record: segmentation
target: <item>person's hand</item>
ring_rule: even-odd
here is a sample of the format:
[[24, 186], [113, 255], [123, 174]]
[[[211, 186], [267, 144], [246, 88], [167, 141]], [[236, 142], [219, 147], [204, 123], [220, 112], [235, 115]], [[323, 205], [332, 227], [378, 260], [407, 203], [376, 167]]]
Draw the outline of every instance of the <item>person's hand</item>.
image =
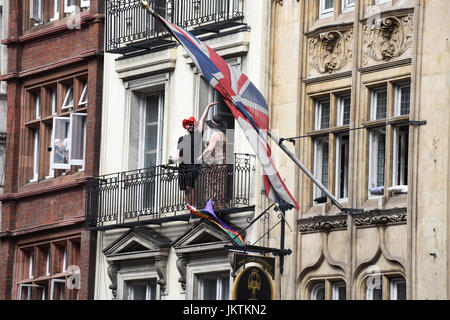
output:
[[207, 108], [209, 108], [215, 105], [219, 104], [219, 102], [211, 102], [213, 103], [208, 104]]
[[203, 156], [201, 154], [197, 159], [197, 163], [203, 162], [202, 161]]

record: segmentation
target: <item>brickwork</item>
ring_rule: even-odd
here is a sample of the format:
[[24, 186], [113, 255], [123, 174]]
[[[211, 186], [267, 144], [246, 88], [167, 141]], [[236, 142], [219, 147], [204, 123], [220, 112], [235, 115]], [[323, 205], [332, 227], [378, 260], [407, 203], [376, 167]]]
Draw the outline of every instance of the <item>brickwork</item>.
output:
[[[0, 299], [13, 299], [14, 259], [17, 249], [16, 243], [36, 236], [49, 238], [62, 230], [73, 227], [81, 234], [80, 262], [81, 276], [81, 287], [78, 299], [87, 299], [93, 296], [93, 278], [95, 271], [95, 234], [82, 228], [85, 211], [85, 192], [84, 185], [85, 177], [97, 174], [98, 170], [101, 124], [101, 117], [103, 61], [103, 0], [91, 0], [90, 9], [75, 17], [71, 16], [23, 31], [23, 11], [22, 0], [10, 0], [9, 11], [9, 38], [2, 41], [8, 48], [8, 72], [0, 76], [1, 80], [8, 81], [7, 141], [5, 171], [5, 194], [0, 195], [3, 207], [0, 234]], [[88, 78], [87, 86], [89, 99], [87, 109], [85, 165], [84, 170], [75, 174], [40, 181], [30, 184], [23, 184], [21, 177], [21, 166], [25, 154], [29, 154], [24, 143], [23, 116], [25, 89], [23, 83], [44, 81], [59, 74], [69, 74], [74, 68], [87, 70]]]

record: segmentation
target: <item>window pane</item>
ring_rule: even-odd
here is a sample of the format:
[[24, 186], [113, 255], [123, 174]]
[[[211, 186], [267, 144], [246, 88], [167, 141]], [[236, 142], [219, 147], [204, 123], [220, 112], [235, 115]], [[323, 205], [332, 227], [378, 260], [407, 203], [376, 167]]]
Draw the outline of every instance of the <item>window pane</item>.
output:
[[324, 283], [320, 283], [315, 285], [314, 285], [311, 290], [311, 294], [310, 299], [313, 300], [325, 300], [325, 287]]
[[351, 98], [349, 97], [345, 97], [344, 99], [343, 97], [342, 116], [342, 125], [348, 125], [350, 122], [350, 108]]
[[384, 186], [384, 176], [385, 156], [385, 136], [384, 134], [380, 134], [378, 138], [378, 142], [377, 161], [377, 187], [380, 186]]
[[53, 164], [68, 164], [68, 155], [69, 141], [68, 137], [69, 133], [70, 119], [68, 118], [54, 118], [53, 129], [54, 134], [53, 149]]
[[131, 287], [132, 289], [133, 294], [132, 295], [132, 300], [146, 300], [146, 298], [147, 286], [144, 284], [140, 285], [136, 284]]
[[62, 107], [64, 110], [64, 108], [68, 108], [73, 107], [73, 101], [74, 103], [73, 96], [73, 87], [69, 87], [64, 100]]
[[149, 153], [145, 153], [144, 158], [144, 168], [148, 168], [151, 167], [156, 166], [156, 156], [157, 156], [156, 152], [153, 152]]
[[70, 153], [72, 164], [78, 165], [82, 165], [84, 160], [85, 141], [86, 123], [86, 114], [71, 114], [71, 148]]
[[220, 299], [225, 300], [229, 299], [229, 276], [224, 276], [223, 278], [222, 276], [221, 289], [221, 294]]
[[338, 145], [336, 151], [338, 152], [337, 163], [338, 168], [337, 177], [337, 182], [338, 194], [339, 198], [346, 198], [348, 193], [347, 194], [348, 178], [349, 144], [349, 136], [340, 136], [337, 141]]
[[405, 86], [407, 87], [402, 87], [400, 90], [400, 114], [403, 115], [409, 114], [410, 110], [410, 86]]
[[385, 90], [381, 90], [383, 91], [378, 91], [376, 94], [376, 118], [374, 119], [381, 119], [386, 118], [387, 104], [387, 91]]
[[346, 286], [345, 282], [334, 282], [332, 286], [332, 290], [333, 300], [346, 300]]
[[328, 102], [322, 102], [324, 103], [320, 103], [320, 129], [328, 128], [330, 123], [329, 124], [330, 118], [330, 103]]
[[209, 278], [204, 278], [202, 282], [202, 284], [203, 294], [202, 299], [207, 300], [216, 300], [217, 298], [217, 279]]
[[325, 9], [330, 9], [334, 7], [334, 0], [325, 0], [324, 10]]
[[146, 124], [158, 122], [159, 99], [159, 96], [155, 96], [151, 96], [147, 97], [146, 116], [145, 124], [146, 122]]
[[328, 187], [328, 143], [324, 143], [322, 146], [322, 163], [321, 180], [322, 184], [326, 187]]

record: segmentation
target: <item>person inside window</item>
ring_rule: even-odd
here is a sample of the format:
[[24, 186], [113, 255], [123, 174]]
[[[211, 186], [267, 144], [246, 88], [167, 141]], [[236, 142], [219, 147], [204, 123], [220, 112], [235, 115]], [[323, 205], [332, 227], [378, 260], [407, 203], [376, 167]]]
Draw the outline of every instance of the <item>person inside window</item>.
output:
[[68, 148], [67, 139], [61, 140], [62, 139], [57, 139], [56, 138], [55, 143], [54, 162], [58, 164], [68, 163]]

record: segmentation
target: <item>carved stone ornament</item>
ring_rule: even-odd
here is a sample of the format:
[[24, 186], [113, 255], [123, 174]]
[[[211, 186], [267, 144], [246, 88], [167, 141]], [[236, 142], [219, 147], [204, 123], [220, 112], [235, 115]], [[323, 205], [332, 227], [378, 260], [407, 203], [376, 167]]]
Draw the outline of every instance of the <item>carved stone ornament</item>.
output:
[[109, 287], [112, 291], [113, 299], [116, 299], [117, 297], [117, 275], [120, 269], [119, 265], [117, 263], [113, 262], [108, 262], [108, 264], [107, 273], [112, 283]]
[[[326, 73], [331, 74], [336, 72], [341, 69], [351, 60], [352, 56], [351, 44], [353, 37], [353, 32], [351, 30], [344, 33], [339, 31], [324, 32], [308, 40], [308, 65], [322, 74]], [[307, 74], [310, 76], [311, 72]]]
[[183, 256], [179, 256], [176, 263], [177, 268], [180, 274], [180, 279], [179, 277], [178, 282], [180, 282], [183, 291], [187, 290], [186, 289], [186, 272], [188, 261], [188, 259], [187, 258]]
[[360, 227], [377, 225], [396, 224], [403, 224], [407, 222], [407, 217], [406, 210], [402, 211], [403, 210], [392, 210], [388, 211], [373, 211], [365, 213], [359, 213], [354, 215], [354, 222], [355, 226]]
[[156, 260], [155, 265], [156, 271], [158, 275], [158, 279], [157, 284], [160, 285], [160, 291], [163, 296], [165, 294], [167, 281], [166, 279], [167, 263], [167, 257], [165, 256], [163, 257], [157, 257]]
[[320, 216], [303, 219], [298, 221], [298, 228], [299, 232], [316, 232], [325, 231], [325, 232], [337, 229], [347, 229], [347, 215], [337, 215], [335, 216]]
[[392, 16], [368, 20], [367, 24], [363, 27], [363, 65], [367, 65], [370, 58], [378, 62], [388, 62], [395, 58], [404, 54], [412, 45], [413, 25], [413, 14], [402, 17], [396, 17]]

